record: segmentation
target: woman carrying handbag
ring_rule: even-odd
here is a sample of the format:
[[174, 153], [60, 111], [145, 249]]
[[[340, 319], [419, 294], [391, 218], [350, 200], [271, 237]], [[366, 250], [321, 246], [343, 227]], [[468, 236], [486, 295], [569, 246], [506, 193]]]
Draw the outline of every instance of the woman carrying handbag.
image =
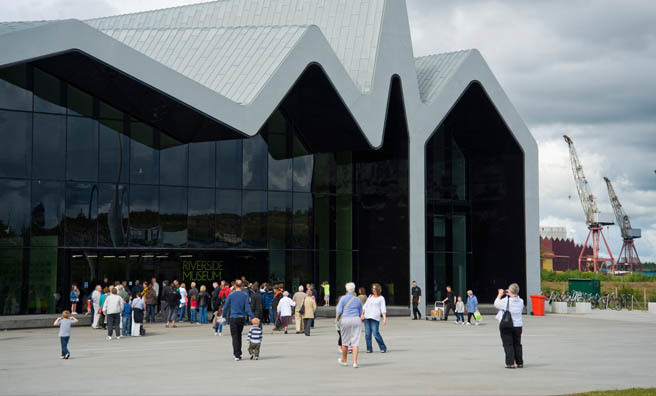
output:
[[524, 307], [524, 302], [518, 295], [519, 291], [519, 287], [517, 283], [512, 283], [507, 290], [499, 289], [494, 305], [499, 311], [495, 317], [499, 322], [500, 334], [505, 354], [505, 363], [507, 369], [523, 368], [523, 354], [521, 341], [522, 327], [522, 314]]

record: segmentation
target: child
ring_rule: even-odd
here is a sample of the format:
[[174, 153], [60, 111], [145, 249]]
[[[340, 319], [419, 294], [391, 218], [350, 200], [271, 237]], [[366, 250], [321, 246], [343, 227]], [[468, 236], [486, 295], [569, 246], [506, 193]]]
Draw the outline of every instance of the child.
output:
[[225, 322], [225, 318], [223, 318], [222, 313], [222, 307], [219, 307], [217, 311], [215, 312], [213, 320], [214, 324], [215, 336], [217, 335], [222, 336], [222, 333], [223, 325]]
[[122, 319], [122, 334], [125, 336], [131, 336], [132, 312], [132, 308], [128, 297], [125, 297], [124, 300], [123, 309], [121, 313]]
[[192, 296], [190, 299], [190, 323], [192, 324], [197, 322], [196, 317], [198, 306], [197, 296]]
[[72, 287], [69, 298], [71, 303], [71, 311], [73, 315], [77, 314], [76, 309], [77, 304], [79, 300], [79, 295], [80, 293], [76, 285], [72, 285]]
[[71, 331], [71, 327], [73, 323], [77, 323], [78, 321], [75, 317], [71, 317], [69, 311], [66, 310], [62, 312], [62, 316], [56, 319], [53, 325], [60, 327], [59, 334], [61, 345], [61, 354], [60, 359], [69, 359], [70, 353], [67, 347], [70, 337]]
[[465, 306], [462, 300], [462, 297], [458, 296], [455, 310], [456, 314], [456, 322], [454, 323], [458, 324], [460, 320], [464, 326], [465, 321], [464, 320], [464, 316]]
[[257, 317], [252, 320], [252, 326], [248, 333], [248, 337], [247, 339], [249, 344], [248, 351], [250, 355], [250, 359], [259, 360], [259, 356], [262, 339], [262, 329], [260, 326], [260, 321]]

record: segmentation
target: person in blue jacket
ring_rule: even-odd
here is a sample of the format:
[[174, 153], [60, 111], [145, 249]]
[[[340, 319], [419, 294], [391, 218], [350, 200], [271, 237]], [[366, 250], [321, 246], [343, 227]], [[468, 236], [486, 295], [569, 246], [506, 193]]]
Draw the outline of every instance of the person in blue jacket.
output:
[[235, 282], [235, 291], [229, 294], [224, 306], [223, 312], [224, 318], [228, 319], [231, 333], [233, 348], [233, 356], [235, 361], [241, 360], [242, 352], [242, 338], [243, 328], [250, 318], [254, 318], [249, 302], [249, 295], [243, 290], [243, 283], [240, 279]]
[[261, 293], [263, 301], [264, 312], [263, 313], [263, 319], [265, 323], [270, 323], [270, 324], [274, 323], [274, 313], [271, 309], [273, 302], [274, 297], [274, 293], [271, 289], [268, 284], [265, 284], [260, 293]]
[[[478, 309], [478, 301], [476, 296], [474, 295], [472, 290], [468, 290], [467, 293], [467, 300], [466, 304], [468, 315], [468, 320], [467, 325], [471, 325], [471, 319], [474, 314]], [[479, 323], [475, 318], [475, 325], [479, 325]]]

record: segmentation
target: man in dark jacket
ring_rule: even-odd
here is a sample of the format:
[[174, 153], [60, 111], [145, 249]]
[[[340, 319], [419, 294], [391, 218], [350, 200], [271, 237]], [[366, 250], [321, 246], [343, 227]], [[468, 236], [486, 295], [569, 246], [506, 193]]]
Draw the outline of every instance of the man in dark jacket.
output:
[[265, 283], [263, 288], [260, 294], [262, 295], [263, 303], [263, 322], [273, 324], [274, 321], [272, 313], [272, 306], [273, 302], [274, 294], [269, 285]]
[[[219, 286], [218, 282], [214, 281], [212, 285], [213, 286], [213, 290], [211, 296], [211, 306], [212, 312], [216, 312], [219, 308], [220, 304], [219, 294], [221, 289]], [[223, 284], [223, 280], [221, 285], [222, 286]]]
[[171, 288], [167, 294], [168, 312], [166, 327], [175, 327], [175, 319], [178, 315], [179, 303], [181, 296], [177, 289]]
[[[250, 303], [250, 307], [253, 314], [255, 318], [261, 318], [262, 313], [263, 309], [263, 300], [261, 295], [257, 289], [256, 285], [251, 286]], [[260, 321], [260, 327], [263, 325]]]
[[274, 288], [274, 297], [271, 309], [274, 313], [274, 326], [275, 324], [274, 330], [281, 330], [279, 316], [277, 312], [277, 308], [280, 301], [283, 297], [284, 297], [280, 286], [279, 285], [275, 287]]
[[171, 289], [169, 285], [167, 280], [162, 281], [162, 288], [159, 295], [160, 301], [160, 311], [162, 318], [162, 322], [167, 322], [169, 308], [168, 301], [168, 294], [171, 293]]

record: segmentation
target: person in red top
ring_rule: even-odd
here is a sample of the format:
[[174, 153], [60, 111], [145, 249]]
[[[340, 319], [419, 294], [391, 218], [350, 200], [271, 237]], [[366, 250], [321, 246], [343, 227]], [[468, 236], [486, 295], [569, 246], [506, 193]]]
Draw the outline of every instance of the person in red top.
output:
[[231, 291], [229, 285], [228, 287], [227, 282], [221, 282], [223, 283], [223, 287], [222, 287], [220, 292], [219, 293], [219, 298], [222, 303], [226, 300]]

